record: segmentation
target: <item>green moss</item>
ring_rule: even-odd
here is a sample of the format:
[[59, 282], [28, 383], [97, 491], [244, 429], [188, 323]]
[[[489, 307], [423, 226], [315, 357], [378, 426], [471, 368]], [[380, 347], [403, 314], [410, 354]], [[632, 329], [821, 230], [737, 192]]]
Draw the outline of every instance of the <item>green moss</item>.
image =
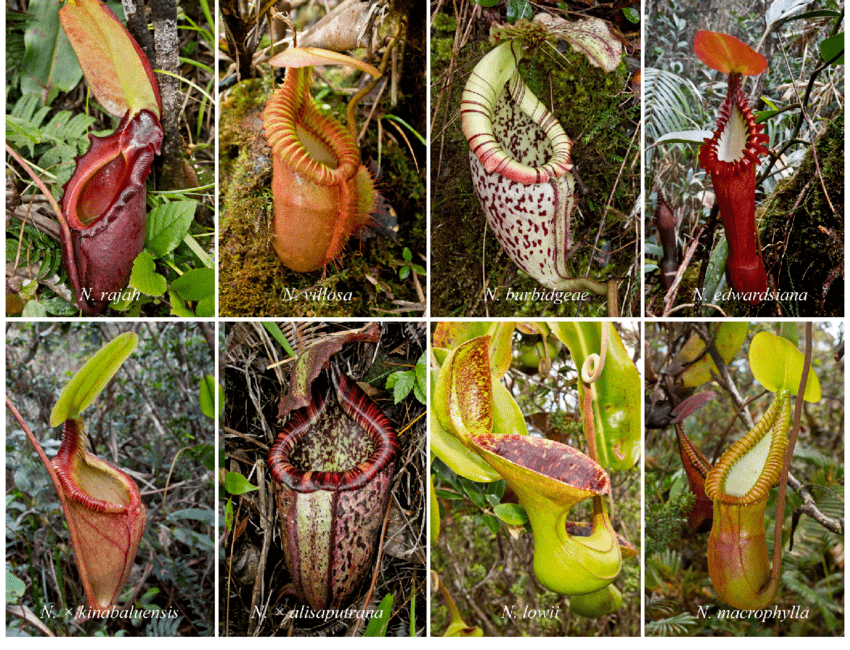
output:
[[431, 42], [433, 57], [443, 62], [447, 62], [453, 57], [453, 50], [454, 38], [434, 38]]
[[457, 26], [457, 20], [452, 16], [442, 13], [437, 13], [433, 19], [432, 26], [434, 30], [452, 32], [456, 30]]

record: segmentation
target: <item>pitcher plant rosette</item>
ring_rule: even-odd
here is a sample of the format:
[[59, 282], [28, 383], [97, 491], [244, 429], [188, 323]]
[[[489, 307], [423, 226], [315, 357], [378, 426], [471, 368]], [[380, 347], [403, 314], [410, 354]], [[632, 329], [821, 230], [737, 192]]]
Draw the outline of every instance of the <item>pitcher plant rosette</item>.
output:
[[[616, 331], [609, 324], [591, 323], [524, 324], [506, 323], [439, 323], [434, 335], [432, 383], [431, 450], [441, 461], [438, 475], [442, 482], [435, 495], [450, 497], [452, 487], [461, 489], [485, 513], [478, 536], [498, 531], [501, 520], [518, 533], [526, 525], [534, 540], [533, 571], [539, 584], [551, 591], [570, 596], [570, 611], [580, 616], [599, 617], [618, 609], [623, 597], [613, 583], [621, 571], [623, 559], [634, 557], [638, 551], [616, 530], [609, 515], [611, 486], [609, 470], [631, 468], [638, 459], [640, 444], [640, 413], [629, 404], [629, 395], [640, 388], [638, 375]], [[581, 389], [579, 397], [588, 453], [556, 440], [530, 435], [521, 408], [501, 380], [510, 369], [515, 329], [529, 336], [556, 337], [569, 351], [580, 374]], [[580, 522], [570, 513], [582, 503], [589, 508], [589, 522]], [[552, 359], [540, 358], [541, 374], [546, 377]], [[500, 502], [510, 492], [516, 499]], [[440, 506], [431, 516], [440, 517]]]

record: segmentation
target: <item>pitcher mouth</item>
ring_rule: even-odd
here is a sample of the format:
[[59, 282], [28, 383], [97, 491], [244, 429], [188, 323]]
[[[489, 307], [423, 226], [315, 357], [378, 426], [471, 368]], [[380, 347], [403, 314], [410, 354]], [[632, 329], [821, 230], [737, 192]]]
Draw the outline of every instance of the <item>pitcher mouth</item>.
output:
[[397, 435], [391, 423], [372, 400], [336, 366], [332, 366], [313, 383], [311, 404], [293, 412], [288, 423], [278, 435], [269, 452], [269, 467], [276, 480], [298, 493], [309, 493], [321, 490], [340, 492], [355, 490], [367, 484], [395, 461], [399, 451]]
[[[461, 108], [462, 129], [471, 151], [487, 172], [494, 173], [524, 185], [544, 183], [567, 174], [572, 168], [571, 156], [572, 142], [557, 120], [524, 83], [516, 68], [522, 56], [522, 48], [518, 42], [506, 41], [489, 52], [475, 67], [464, 89]], [[535, 140], [544, 141], [548, 147], [546, 160], [529, 164], [517, 155], [516, 148], [527, 149], [532, 145], [526, 141], [533, 133], [497, 133], [496, 116], [498, 105], [509, 101], [537, 127], [534, 131]]]
[[724, 178], [744, 173], [749, 167], [758, 165], [760, 156], [770, 154], [764, 144], [770, 139], [763, 133], [764, 127], [758, 124], [741, 86], [741, 74], [731, 74], [729, 78], [727, 97], [722, 104], [714, 133], [700, 148], [699, 161], [702, 168], [714, 177]]

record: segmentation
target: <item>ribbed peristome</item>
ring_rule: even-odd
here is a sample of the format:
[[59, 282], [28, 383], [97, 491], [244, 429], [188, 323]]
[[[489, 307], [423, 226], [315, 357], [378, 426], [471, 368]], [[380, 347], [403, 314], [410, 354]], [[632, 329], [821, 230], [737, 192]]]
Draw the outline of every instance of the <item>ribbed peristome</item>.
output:
[[[344, 126], [334, 119], [321, 113], [316, 106], [310, 92], [312, 67], [287, 68], [284, 83], [268, 101], [262, 115], [266, 137], [275, 156], [299, 174], [320, 185], [340, 185], [353, 178], [361, 163], [360, 152], [353, 137]], [[309, 151], [311, 138], [330, 153], [335, 161], [331, 164], [320, 159], [326, 155], [320, 154], [317, 160], [315, 151]]]
[[[784, 462], [784, 457], [788, 442], [787, 435], [791, 417], [790, 404], [790, 394], [783, 392], [778, 395], [765, 414], [748, 434], [734, 443], [724, 454], [707, 476], [704, 485], [706, 495], [714, 501], [729, 505], [750, 505], [767, 499], [770, 491], [779, 481]], [[743, 495], [730, 494], [730, 475], [746, 469], [739, 464], [757, 462], [764, 455], [758, 476]], [[763, 454], [767, 445], [767, 454]]]

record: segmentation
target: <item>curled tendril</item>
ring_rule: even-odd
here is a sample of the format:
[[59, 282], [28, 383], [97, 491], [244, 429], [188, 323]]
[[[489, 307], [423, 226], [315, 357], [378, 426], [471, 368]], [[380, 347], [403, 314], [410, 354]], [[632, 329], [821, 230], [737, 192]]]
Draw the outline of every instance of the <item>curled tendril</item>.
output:
[[581, 370], [582, 381], [586, 384], [591, 384], [595, 382], [600, 378], [604, 368], [608, 345], [608, 336], [610, 323], [604, 322], [601, 325], [601, 339], [600, 354], [592, 354], [588, 355], [583, 364]]

